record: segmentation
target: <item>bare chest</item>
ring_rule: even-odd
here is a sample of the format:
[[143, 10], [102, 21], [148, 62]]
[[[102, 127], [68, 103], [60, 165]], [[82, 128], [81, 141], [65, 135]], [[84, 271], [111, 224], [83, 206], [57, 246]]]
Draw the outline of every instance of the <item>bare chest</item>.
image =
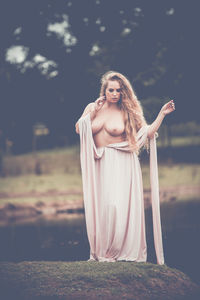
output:
[[105, 131], [108, 135], [115, 136], [119, 136], [123, 134], [125, 130], [123, 114], [119, 111], [116, 111], [112, 112], [103, 112], [99, 113], [93, 121], [92, 124], [92, 130], [94, 136], [102, 131]]

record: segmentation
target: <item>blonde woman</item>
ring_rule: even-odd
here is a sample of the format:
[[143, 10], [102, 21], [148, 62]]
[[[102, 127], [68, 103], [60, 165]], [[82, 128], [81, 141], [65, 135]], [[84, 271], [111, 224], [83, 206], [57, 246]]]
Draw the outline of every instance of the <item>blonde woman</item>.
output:
[[161, 228], [157, 164], [156, 143], [155, 136], [165, 116], [173, 111], [176, 108], [172, 99], [162, 107], [155, 121], [150, 126], [146, 123], [140, 103], [137, 98], [130, 83], [126, 77], [117, 72], [111, 71], [102, 76], [101, 84], [100, 97], [94, 102], [87, 105], [81, 117], [76, 124], [76, 132], [80, 135], [82, 179], [86, 222], [88, 238], [90, 246], [90, 260], [114, 262], [117, 261], [127, 261], [146, 262], [147, 256], [142, 178], [140, 165], [138, 155], [140, 148], [145, 145], [150, 145], [150, 168], [151, 196], [153, 216], [154, 242], [158, 264], [164, 264], [164, 259]]

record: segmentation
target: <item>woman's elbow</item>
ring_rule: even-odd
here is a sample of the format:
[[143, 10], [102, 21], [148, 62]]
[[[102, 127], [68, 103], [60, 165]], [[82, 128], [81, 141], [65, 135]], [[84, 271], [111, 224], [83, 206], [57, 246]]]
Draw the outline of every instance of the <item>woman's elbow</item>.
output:
[[152, 139], [154, 137], [154, 133], [148, 133], [147, 137], [150, 139]]
[[155, 133], [149, 126], [149, 129], [147, 135], [148, 138], [151, 139], [154, 137]]
[[75, 128], [76, 133], [79, 134], [79, 128], [78, 123], [76, 123]]
[[149, 139], [153, 139], [154, 137], [157, 138], [158, 136], [157, 130], [156, 132], [154, 131], [149, 131], [147, 135], [147, 136]]

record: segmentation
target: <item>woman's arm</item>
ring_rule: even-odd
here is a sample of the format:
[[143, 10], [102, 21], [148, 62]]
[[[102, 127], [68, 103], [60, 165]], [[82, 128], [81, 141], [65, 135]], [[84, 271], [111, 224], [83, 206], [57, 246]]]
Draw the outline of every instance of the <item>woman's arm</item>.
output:
[[[85, 116], [89, 113], [90, 113], [91, 122], [94, 118], [95, 118], [97, 113], [101, 108], [105, 102], [105, 98], [104, 96], [99, 98], [94, 102], [90, 103], [86, 106], [86, 107], [81, 117], [80, 118], [84, 117]], [[75, 125], [76, 133], [79, 134], [78, 120]]]
[[157, 117], [153, 123], [149, 126], [148, 133], [148, 138], [152, 138], [159, 128], [165, 116], [175, 110], [175, 106], [173, 100], [171, 100], [163, 106], [160, 111]]
[[[92, 110], [95, 104], [94, 102], [90, 103], [89, 103], [84, 110], [83, 113], [80, 118], [83, 117], [89, 113], [93, 111]], [[75, 129], [77, 134], [79, 134], [78, 120], [75, 125]]]

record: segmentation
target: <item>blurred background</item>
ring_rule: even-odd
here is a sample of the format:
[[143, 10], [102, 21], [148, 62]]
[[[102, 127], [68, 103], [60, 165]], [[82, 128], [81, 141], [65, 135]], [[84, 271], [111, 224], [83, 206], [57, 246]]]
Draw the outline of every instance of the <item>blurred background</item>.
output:
[[[163, 104], [171, 99], [175, 100], [176, 110], [164, 120], [157, 139], [158, 151], [162, 226], [166, 263], [184, 271], [199, 283], [197, 256], [200, 250], [198, 236], [200, 232], [200, 158], [199, 154], [200, 134], [198, 87], [199, 70], [197, 64], [199, 57], [199, 47], [197, 40], [199, 33], [198, 22], [199, 18], [198, 1], [110, 0], [42, 0], [1, 0], [0, 5], [0, 189], [0, 237], [2, 244], [0, 251], [0, 260], [83, 260], [88, 259], [89, 249], [85, 226], [79, 153], [79, 137], [75, 132], [75, 124], [87, 104], [96, 100], [99, 94], [101, 76], [108, 70], [119, 71], [128, 77], [143, 107], [148, 124], [154, 120]], [[143, 151], [140, 158], [143, 172], [148, 250], [148, 261], [156, 262], [153, 245], [149, 182], [149, 156]]]

